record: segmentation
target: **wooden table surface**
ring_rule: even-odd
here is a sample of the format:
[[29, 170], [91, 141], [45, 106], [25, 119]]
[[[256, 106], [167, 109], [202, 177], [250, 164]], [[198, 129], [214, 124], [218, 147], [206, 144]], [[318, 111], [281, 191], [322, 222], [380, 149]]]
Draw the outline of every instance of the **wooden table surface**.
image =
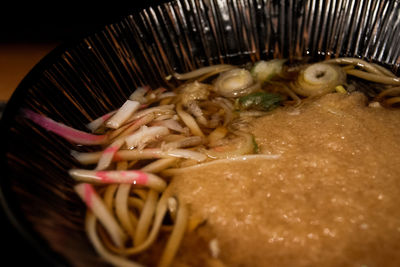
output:
[[47, 54], [58, 45], [55, 43], [0, 43], [0, 102], [6, 102], [10, 97], [20, 82], [33, 67]]

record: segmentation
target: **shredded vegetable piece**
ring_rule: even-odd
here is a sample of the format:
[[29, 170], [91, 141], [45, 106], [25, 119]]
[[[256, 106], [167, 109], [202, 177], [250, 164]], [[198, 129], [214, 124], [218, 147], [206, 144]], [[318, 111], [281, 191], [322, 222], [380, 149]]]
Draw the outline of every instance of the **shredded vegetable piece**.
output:
[[107, 168], [110, 164], [116, 152], [121, 148], [124, 143], [124, 141], [123, 139], [119, 139], [115, 141], [110, 145], [103, 151], [101, 156], [99, 160], [97, 165], [96, 170], [103, 170]]
[[129, 100], [136, 101], [140, 103], [141, 104], [146, 104], [147, 102], [146, 96], [145, 98], [146, 93], [150, 91], [150, 87], [146, 86], [144, 87], [139, 87], [130, 95]]
[[154, 174], [144, 172], [136, 170], [129, 170], [101, 171], [95, 171], [80, 169], [73, 169], [68, 172], [72, 177], [78, 181], [96, 183], [103, 183], [107, 184], [110, 183], [133, 184], [143, 185], [153, 189], [157, 191], [161, 191], [165, 189], [166, 183], [159, 177]]
[[125, 126], [118, 129], [114, 131], [110, 134], [110, 139], [119, 138], [123, 138], [129, 135], [134, 132], [142, 126], [147, 124], [153, 121], [155, 117], [153, 113], [149, 113], [138, 119], [137, 120], [130, 123]]
[[22, 112], [25, 117], [39, 125], [48, 131], [52, 132], [72, 142], [77, 144], [88, 145], [97, 145], [106, 143], [108, 140], [108, 135], [96, 135], [84, 132], [70, 127], [58, 122], [56, 122], [51, 119], [39, 114], [25, 108]]
[[104, 123], [116, 113], [116, 110], [114, 110], [92, 121], [85, 126], [92, 132], [94, 132], [99, 128], [104, 125]]
[[106, 122], [106, 126], [110, 128], [116, 129], [120, 127], [125, 121], [129, 119], [129, 118], [135, 111], [139, 109], [140, 105], [140, 102], [129, 100], [127, 100], [115, 114]]
[[146, 145], [149, 142], [169, 134], [169, 132], [168, 128], [161, 126], [151, 126], [153, 127], [142, 126], [140, 129], [133, 134], [127, 137], [126, 137], [125, 141], [129, 149], [137, 148], [139, 149], [143, 149]]
[[152, 124], [152, 125], [157, 126], [162, 126], [174, 131], [185, 134], [188, 134], [188, 128], [184, 128], [177, 120], [173, 119], [165, 119], [167, 120], [158, 121]]

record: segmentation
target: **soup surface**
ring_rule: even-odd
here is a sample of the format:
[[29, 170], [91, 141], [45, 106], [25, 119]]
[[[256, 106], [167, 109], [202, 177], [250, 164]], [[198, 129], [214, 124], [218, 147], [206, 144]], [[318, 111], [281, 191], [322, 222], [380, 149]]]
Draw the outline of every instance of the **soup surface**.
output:
[[369, 107], [364, 96], [357, 92], [349, 96], [335, 93], [326, 95], [314, 101], [308, 101], [299, 108], [280, 108], [263, 117], [249, 121], [248, 126], [258, 145], [260, 154], [275, 155], [268, 159], [252, 158], [211, 164], [186, 171], [173, 179], [172, 183], [175, 193], [190, 206], [191, 217], [205, 220], [198, 228], [186, 234], [175, 262], [176, 266], [369, 266], [400, 266], [400, 154], [400, 111]]

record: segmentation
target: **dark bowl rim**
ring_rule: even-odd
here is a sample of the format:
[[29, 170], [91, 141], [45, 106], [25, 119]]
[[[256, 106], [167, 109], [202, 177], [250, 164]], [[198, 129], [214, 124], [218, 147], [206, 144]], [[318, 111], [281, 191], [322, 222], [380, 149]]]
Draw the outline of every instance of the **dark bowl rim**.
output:
[[[20, 235], [38, 254], [41, 259], [52, 266], [68, 266], [65, 259], [53, 251], [43, 238], [34, 230], [32, 226], [24, 216], [21, 208], [18, 204], [16, 197], [10, 189], [10, 178], [9, 169], [7, 165], [6, 156], [8, 145], [4, 137], [1, 153], [1, 166], [2, 176], [0, 180], [0, 200], [1, 206], [7, 218], [14, 228]], [[24, 100], [30, 85], [37, 81], [42, 73], [53, 63], [55, 59], [63, 54], [67, 49], [73, 45], [76, 41], [66, 42], [57, 46], [36, 63], [32, 68], [20, 82], [7, 102], [1, 118], [0, 127], [3, 135], [9, 129], [13, 120], [18, 115], [20, 104]]]
[[[136, 3], [132, 6], [109, 17], [102, 23], [87, 30], [74, 37], [68, 39], [55, 46], [52, 50], [42, 57], [28, 72], [18, 84], [5, 106], [0, 122], [0, 128], [2, 136], [10, 129], [12, 122], [19, 112], [20, 105], [26, 97], [29, 87], [39, 79], [45, 70], [49, 68], [53, 63], [69, 49], [73, 49], [86, 38], [95, 34], [103, 30], [106, 26], [121, 22], [125, 18], [132, 15], [135, 15], [144, 9], [175, 1], [176, 0], [152, 0], [143, 2]], [[9, 145], [3, 137], [3, 144], [1, 147], [0, 166], [1, 170], [0, 185], [0, 207], [3, 211], [5, 216], [23, 240], [26, 240], [28, 245], [35, 250], [41, 259], [50, 266], [69, 266], [68, 261], [60, 254], [54, 251], [46, 241], [32, 226], [24, 215], [22, 210], [18, 203], [16, 195], [10, 189], [10, 178], [9, 169], [7, 165], [6, 156], [8, 145]]]
[[[56, 59], [63, 55], [68, 49], [72, 49], [77, 45], [85, 38], [102, 30], [105, 26], [120, 22], [125, 17], [139, 11], [152, 6], [156, 6], [163, 3], [173, 2], [176, 0], [154, 0], [147, 3], [142, 3], [138, 6], [126, 12], [122, 12], [119, 18], [108, 22], [101, 26], [96, 27], [72, 39], [59, 44], [37, 62], [18, 84], [6, 105], [0, 120], [0, 129], [3, 135], [10, 127], [14, 118], [18, 115], [20, 106], [26, 96], [30, 86], [36, 82], [40, 78], [44, 71], [48, 69], [54, 63]], [[0, 205], [6, 216], [9, 221], [21, 236], [40, 256], [50, 266], [69, 266], [68, 262], [63, 256], [51, 249], [50, 245], [46, 241], [32, 226], [24, 215], [15, 195], [10, 188], [10, 180], [9, 169], [7, 165], [6, 156], [8, 145], [7, 140], [3, 137], [3, 144], [1, 147], [0, 171], [1, 169], [0, 186]]]
[[[66, 259], [62, 257], [59, 253], [54, 252], [46, 241], [38, 232], [34, 230], [32, 226], [24, 215], [22, 210], [18, 203], [16, 195], [10, 189], [10, 178], [9, 170], [6, 159], [7, 148], [9, 144], [4, 140], [1, 149], [1, 169], [2, 173], [0, 181], [0, 204], [1, 208], [5, 214], [5, 216], [23, 240], [27, 241], [28, 245], [35, 250], [43, 261], [51, 266], [69, 266]], [[7, 102], [1, 117], [0, 126], [3, 135], [11, 126], [12, 122], [19, 112], [20, 104], [24, 101], [30, 86], [36, 82], [40, 78], [44, 71], [48, 69], [53, 63], [69, 49], [73, 49], [77, 45], [85, 38], [100, 31], [106, 26], [121, 20], [117, 20], [104, 23], [104, 25], [95, 27], [86, 32], [82, 33], [74, 38], [69, 39], [57, 45], [37, 62], [29, 71], [18, 84], [10, 98]]]

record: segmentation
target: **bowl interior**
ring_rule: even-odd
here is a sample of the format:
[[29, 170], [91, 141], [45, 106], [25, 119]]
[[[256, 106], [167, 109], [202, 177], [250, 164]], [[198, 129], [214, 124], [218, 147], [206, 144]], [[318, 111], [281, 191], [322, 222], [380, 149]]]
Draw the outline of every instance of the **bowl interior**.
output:
[[3, 169], [5, 174], [1, 181], [3, 195], [12, 215], [19, 221], [27, 236], [57, 257], [56, 261], [71, 265], [82, 266], [102, 264], [86, 238], [83, 227], [84, 206], [72, 190], [74, 182], [67, 174], [68, 168], [80, 166], [70, 155], [71, 150], [83, 151], [88, 148], [75, 146], [51, 133], [47, 132], [21, 117], [19, 112], [21, 108], [28, 108], [75, 128], [85, 130], [86, 123], [120, 106], [137, 87], [143, 85], [173, 87], [165, 78], [173, 72], [183, 72], [207, 65], [224, 63], [241, 64], [274, 57], [292, 58], [309, 56], [318, 59], [345, 56], [363, 58], [380, 64], [400, 75], [400, 3], [396, 1], [313, 1], [298, 1], [292, 0], [282, 1], [262, 0], [258, 1], [178, 0], [148, 8], [128, 16], [73, 44], [56, 49], [31, 71], [22, 82], [9, 102], [2, 119], [3, 135]]

